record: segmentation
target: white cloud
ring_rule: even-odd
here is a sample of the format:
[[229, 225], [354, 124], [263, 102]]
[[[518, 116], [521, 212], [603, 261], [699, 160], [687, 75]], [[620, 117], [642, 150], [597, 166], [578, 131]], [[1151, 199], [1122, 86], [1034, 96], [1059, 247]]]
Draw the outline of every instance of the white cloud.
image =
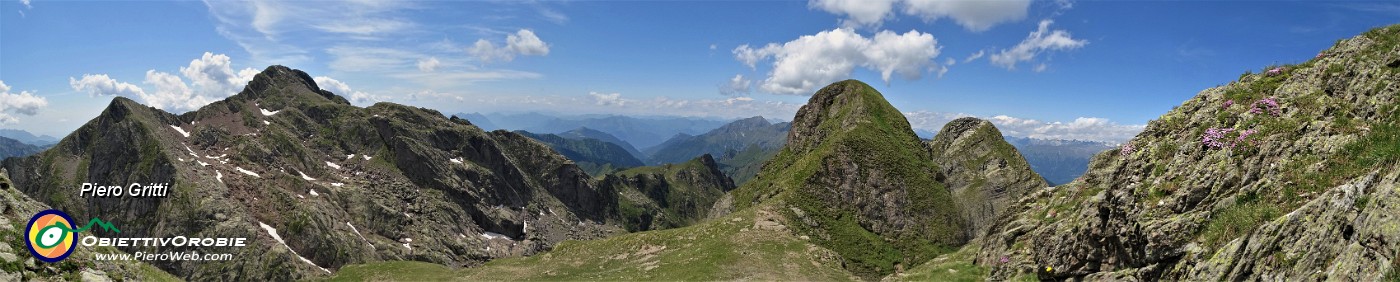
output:
[[[1004, 135], [1018, 137], [1026, 137], [1042, 139], [1057, 139], [1098, 141], [1120, 143], [1130, 139], [1143, 130], [1144, 125], [1129, 125], [1119, 124], [1103, 118], [1080, 117], [1070, 122], [1049, 122], [1032, 119], [1018, 118], [1005, 115], [998, 115], [989, 117], [979, 117], [995, 124]], [[948, 122], [957, 118], [974, 116], [966, 113], [944, 113], [924, 111], [904, 113], [913, 128], [937, 132]]]
[[625, 99], [621, 98], [621, 93], [610, 93], [608, 94], [596, 92], [590, 92], [589, 95], [596, 105], [609, 106], [625, 106], [630, 100]]
[[[1060, 51], [1078, 49], [1090, 43], [1086, 40], [1074, 39], [1068, 31], [1062, 30], [1051, 30], [1050, 25], [1054, 22], [1047, 19], [1040, 22], [1037, 30], [1032, 32], [1020, 43], [1009, 49], [1004, 49], [997, 53], [991, 55], [990, 59], [993, 64], [1014, 70], [1016, 65], [1020, 62], [1033, 61], [1036, 56], [1047, 51]], [[1043, 70], [1043, 64], [1035, 68]]]
[[16, 94], [10, 92], [11, 87], [0, 81], [0, 124], [9, 124], [18, 122], [18, 118], [13, 114], [31, 116], [36, 115], [41, 108], [47, 107], [48, 103], [46, 98], [35, 95], [28, 91], [22, 91]]
[[[147, 70], [143, 84], [151, 86], [153, 90], [149, 91], [131, 83], [117, 81], [105, 74], [86, 74], [80, 79], [70, 77], [70, 87], [76, 91], [85, 92], [93, 96], [116, 95], [139, 99], [147, 105], [176, 113], [192, 110], [233, 95], [243, 88], [258, 72], [248, 67], [235, 73], [230, 66], [230, 59], [225, 55], [205, 52], [201, 58], [195, 59], [187, 66], [179, 68], [179, 73], [184, 79], [174, 74], [152, 70]], [[194, 87], [184, 81], [188, 78]]]
[[[181, 67], [180, 72], [183, 76], [190, 79], [192, 84], [202, 92], [210, 94], [219, 99], [235, 94], [243, 88], [259, 72], [251, 68], [246, 68], [236, 73], [232, 70], [229, 57], [223, 54], [214, 54], [206, 51], [201, 58], [192, 60], [188, 67]], [[225, 95], [218, 95], [225, 92]]]
[[144, 83], [154, 87], [155, 91], [150, 92], [143, 98], [145, 103], [150, 106], [177, 113], [196, 109], [206, 104], [222, 99], [222, 97], [216, 98], [206, 95], [198, 95], [180, 78], [173, 74], [148, 69]]
[[986, 52], [986, 50], [980, 50], [968, 56], [963, 62], [966, 63], [976, 60], [985, 56]]
[[1031, 1], [1027, 0], [1001, 0], [979, 1], [958, 0], [954, 1], [942, 0], [904, 0], [904, 14], [922, 17], [926, 21], [932, 21], [942, 18], [949, 18], [969, 31], [978, 32], [985, 31], [998, 24], [1017, 21], [1026, 17]]
[[507, 47], [518, 54], [525, 55], [543, 56], [549, 54], [549, 47], [538, 37], [531, 30], [521, 29], [514, 35], [507, 36]]
[[84, 74], [81, 80], [70, 77], [70, 87], [76, 91], [86, 92], [93, 96], [117, 95], [122, 96], [140, 98], [144, 99], [146, 93], [139, 87], [129, 83], [119, 82], [105, 74]]
[[998, 0], [982, 1], [960, 0], [951, 1], [945, 0], [810, 0], [807, 6], [845, 17], [840, 21], [843, 27], [878, 27], [885, 21], [894, 17], [895, 9], [900, 8], [904, 15], [917, 16], [928, 22], [947, 17], [967, 30], [975, 32], [985, 31], [998, 24], [1017, 21], [1025, 18], [1029, 9], [1031, 0]]
[[20, 0], [21, 3], [27, 8], [32, 9], [31, 0]]
[[848, 27], [871, 26], [878, 26], [883, 22], [886, 17], [891, 15], [896, 0], [811, 0], [808, 4], [810, 8], [815, 8], [835, 14], [848, 17], [842, 20], [842, 25]]
[[487, 62], [499, 61], [508, 62], [514, 59], [517, 55], [526, 56], [544, 56], [549, 54], [549, 46], [538, 37], [532, 30], [522, 29], [513, 34], [507, 35], [505, 46], [499, 46], [485, 39], [478, 39], [466, 52], [482, 61]]
[[760, 89], [768, 93], [806, 95], [819, 87], [848, 77], [856, 67], [863, 67], [880, 72], [884, 81], [888, 84], [895, 73], [908, 80], [919, 79], [925, 71], [935, 66], [934, 58], [940, 53], [940, 46], [932, 35], [912, 30], [901, 35], [890, 31], [881, 31], [871, 38], [867, 38], [847, 28], [819, 32], [814, 35], [805, 35], [795, 40], [781, 44], [771, 43], [757, 49], [744, 44], [733, 50], [737, 60], [753, 67], [760, 61], [772, 58], [774, 62], [769, 75], [760, 85]]
[[411, 28], [415, 25], [405, 21], [393, 19], [345, 19], [345, 20], [326, 22], [313, 26], [322, 31], [333, 33], [344, 34], [354, 36], [360, 36], [365, 39], [373, 39], [373, 37], [363, 37], [369, 36], [389, 34]]
[[420, 71], [425, 72], [434, 72], [440, 66], [441, 62], [435, 57], [430, 57], [428, 58], [419, 60], [417, 66]]
[[956, 64], [956, 60], [955, 60], [951, 58], [946, 58], [944, 63], [940, 66], [936, 73], [937, 73], [937, 77], [941, 79], [949, 70], [949, 66], [950, 67]]
[[732, 78], [726, 83], [719, 86], [719, 92], [723, 95], [730, 96], [747, 94], [751, 92], [752, 84], [752, 80], [745, 78], [741, 73]]
[[313, 79], [320, 88], [342, 96], [348, 96], [349, 100], [357, 104], [366, 104], [390, 100], [386, 96], [374, 95], [361, 91], [355, 91], [347, 84], [341, 81], [325, 76], [318, 76]]

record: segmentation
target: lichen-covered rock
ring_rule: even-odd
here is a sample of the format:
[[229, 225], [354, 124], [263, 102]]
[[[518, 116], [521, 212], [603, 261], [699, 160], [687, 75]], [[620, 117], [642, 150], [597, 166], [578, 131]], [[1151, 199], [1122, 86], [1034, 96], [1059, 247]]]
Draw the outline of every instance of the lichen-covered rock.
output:
[[1387, 63], [1400, 59], [1400, 26], [1389, 26], [1341, 42], [1311, 61], [1279, 68], [1278, 74], [1247, 74], [1227, 85], [1208, 89], [1149, 124], [1144, 131], [1118, 149], [1096, 155], [1087, 173], [1071, 183], [1035, 192], [1008, 208], [1011, 215], [995, 221], [987, 236], [979, 239], [977, 264], [990, 267], [990, 280], [1030, 274], [1045, 279], [1228, 280], [1256, 279], [1267, 280], [1332, 279], [1375, 280], [1393, 273], [1400, 248], [1396, 248], [1395, 186], [1400, 144], [1400, 69]]
[[924, 143], [930, 150], [939, 168], [944, 183], [958, 202], [965, 222], [964, 233], [970, 238], [982, 235], [996, 218], [1012, 203], [1030, 192], [1047, 186], [1043, 178], [1033, 171], [1015, 147], [1006, 142], [999, 130], [990, 122], [970, 117], [952, 120], [931, 140]]

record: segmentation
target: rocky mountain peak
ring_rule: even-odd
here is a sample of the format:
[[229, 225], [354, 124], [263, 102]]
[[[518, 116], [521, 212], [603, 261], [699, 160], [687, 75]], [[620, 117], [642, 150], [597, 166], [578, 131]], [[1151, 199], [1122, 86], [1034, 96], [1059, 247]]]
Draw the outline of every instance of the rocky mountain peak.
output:
[[946, 138], [953, 139], [957, 139], [972, 132], [979, 132], [989, 130], [999, 136], [1001, 135], [999, 131], [991, 122], [973, 117], [962, 117], [949, 122], [943, 127], [937, 135]]
[[903, 115], [885, 100], [881, 94], [868, 84], [853, 79], [834, 83], [819, 90], [810, 98], [807, 104], [800, 108], [791, 124], [791, 128], [787, 140], [787, 147], [800, 152], [809, 151], [818, 146], [831, 134], [839, 134], [850, 131], [863, 124], [877, 123], [875, 127], [896, 131], [891, 133], [918, 140]]
[[725, 127], [736, 127], [747, 128], [768, 126], [772, 124], [761, 116], [755, 116], [749, 118], [741, 119], [726, 125]]
[[294, 97], [298, 95], [308, 95], [308, 97], [317, 97], [334, 102], [348, 105], [349, 101], [340, 96], [320, 88], [310, 75], [302, 71], [279, 65], [273, 65], [256, 75], [244, 90], [237, 96], [243, 96], [250, 99], [277, 97]]
[[947, 123], [933, 139], [925, 142], [940, 170], [944, 183], [959, 203], [966, 226], [964, 233], [970, 238], [980, 236], [1007, 207], [1029, 192], [1047, 186], [1043, 178], [1033, 171], [1018, 150], [1005, 140], [999, 131], [991, 122], [966, 116]]

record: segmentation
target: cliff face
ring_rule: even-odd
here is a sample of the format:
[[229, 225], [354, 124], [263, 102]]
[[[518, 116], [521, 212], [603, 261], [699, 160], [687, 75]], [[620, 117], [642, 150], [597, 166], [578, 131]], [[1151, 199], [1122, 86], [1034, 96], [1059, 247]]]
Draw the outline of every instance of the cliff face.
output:
[[1001, 133], [991, 122], [969, 117], [951, 121], [931, 140], [923, 143], [929, 148], [949, 190], [958, 203], [966, 225], [963, 231], [968, 238], [981, 236], [993, 222], [1011, 204], [1030, 192], [1047, 186], [1043, 178], [1034, 172], [1016, 148], [1004, 140]]
[[[434, 111], [384, 102], [362, 109], [348, 104], [344, 98], [318, 88], [306, 73], [275, 65], [262, 72], [239, 94], [178, 116], [117, 97], [103, 113], [47, 151], [30, 157], [4, 160], [18, 190], [79, 218], [101, 217], [121, 227], [124, 237], [247, 237], [250, 247], [232, 250], [235, 260], [219, 262], [156, 262], [159, 267], [189, 279], [289, 280], [321, 275], [346, 264], [383, 260], [418, 260], [450, 265], [473, 265], [492, 258], [536, 253], [564, 240], [595, 238], [617, 232], [616, 192], [599, 186], [574, 163], [540, 143], [510, 132], [485, 132], [463, 120], [446, 118]], [[165, 198], [80, 198], [75, 193], [83, 182], [113, 185], [136, 183], [170, 183], [171, 193]], [[123, 251], [165, 252], [177, 249], [127, 246]], [[271, 238], [274, 229], [286, 243]]]
[[1395, 278], [1396, 258], [1400, 250], [1400, 198], [1396, 197], [1400, 136], [1400, 26], [1390, 26], [1339, 42], [1316, 58], [1300, 64], [1271, 67], [1259, 74], [1248, 73], [1224, 86], [1208, 89], [1148, 125], [1140, 135], [1118, 149], [1096, 155], [1087, 174], [1070, 183], [1035, 193], [1007, 209], [1015, 214], [998, 220], [981, 242], [977, 264], [991, 267], [991, 280], [1031, 274], [1043, 279], [1084, 278], [1159, 280], [1330, 279], [1378, 280], [1387, 275]]

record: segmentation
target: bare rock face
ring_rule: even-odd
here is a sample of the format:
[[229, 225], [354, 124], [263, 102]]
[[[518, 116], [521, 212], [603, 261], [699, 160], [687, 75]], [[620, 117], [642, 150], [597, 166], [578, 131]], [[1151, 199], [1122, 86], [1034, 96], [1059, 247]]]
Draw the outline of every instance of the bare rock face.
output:
[[1018, 151], [1004, 139], [999, 130], [990, 122], [970, 117], [950, 121], [932, 140], [924, 142], [932, 154], [947, 187], [957, 201], [962, 204], [960, 208], [966, 224], [964, 231], [969, 238], [980, 236], [1010, 205], [1030, 192], [1047, 186], [1043, 179], [1033, 171]]
[[[333, 93], [319, 89], [307, 73], [274, 65], [256, 76], [240, 94], [177, 116], [119, 97], [100, 115], [49, 150], [34, 156], [4, 160], [17, 189], [77, 218], [101, 217], [119, 226], [124, 237], [245, 237], [251, 246], [229, 250], [237, 259], [218, 262], [163, 261], [155, 266], [190, 280], [295, 280], [320, 276], [344, 265], [384, 260], [416, 260], [456, 266], [474, 265], [493, 258], [534, 254], [565, 240], [597, 238], [620, 232], [615, 192], [602, 187], [570, 161], [543, 144], [507, 131], [485, 132], [464, 120], [447, 118], [435, 111], [385, 102], [359, 109]], [[113, 185], [136, 183], [170, 183], [170, 193], [165, 197], [80, 198], [74, 193], [83, 182]], [[164, 247], [122, 247], [127, 252], [203, 251], [213, 250]], [[274, 229], [285, 244], [271, 237]]]
[[1400, 26], [1389, 26], [1340, 42], [1311, 60], [1296, 65], [1272, 66], [1260, 73], [1248, 73], [1227, 85], [1208, 89], [1148, 125], [1142, 133], [1117, 149], [1096, 155], [1087, 173], [1071, 183], [1035, 192], [1007, 209], [1013, 214], [994, 222], [987, 236], [979, 240], [978, 264], [990, 267], [990, 280], [1032, 275], [1042, 279], [1231, 280], [1375, 280], [1396, 276], [1400, 219], [1396, 215], [1396, 184], [1400, 127], [1400, 69], [1390, 63], [1400, 59]]

